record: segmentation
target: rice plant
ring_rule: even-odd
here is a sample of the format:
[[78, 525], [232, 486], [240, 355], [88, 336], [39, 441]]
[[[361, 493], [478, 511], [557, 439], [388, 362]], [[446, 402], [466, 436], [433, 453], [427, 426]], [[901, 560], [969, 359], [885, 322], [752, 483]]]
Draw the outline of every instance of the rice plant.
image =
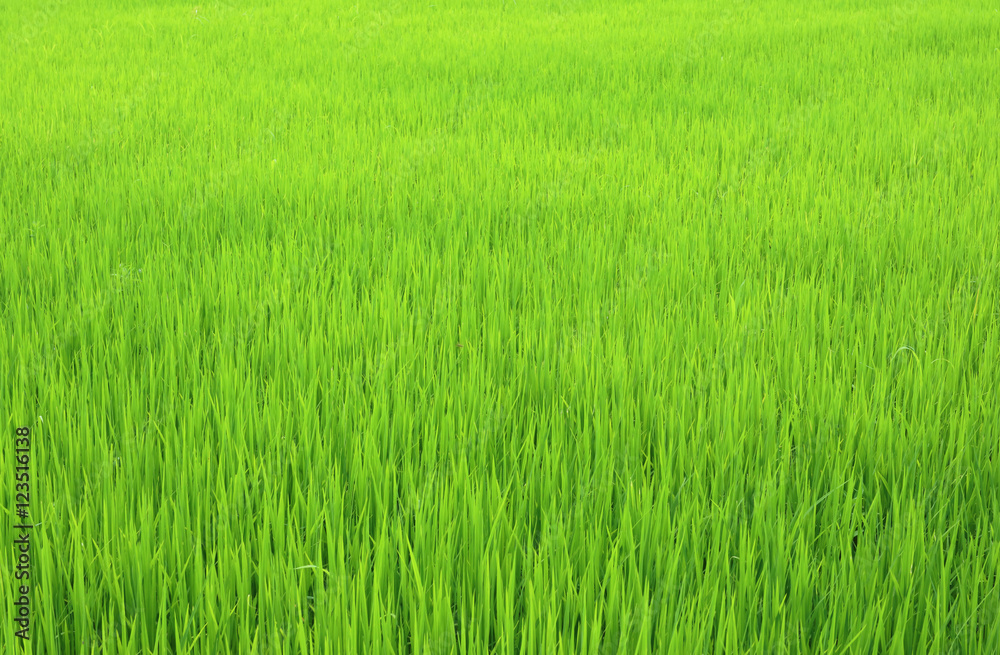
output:
[[[678, 654], [1000, 653], [1000, 139], [1000, 10], [984, 0], [909, 2], [507, 0], [206, 2], [0, 0], [0, 404], [9, 434], [0, 453], [1, 650], [6, 653]], [[28, 643], [16, 636], [15, 428], [31, 428], [31, 631]]]

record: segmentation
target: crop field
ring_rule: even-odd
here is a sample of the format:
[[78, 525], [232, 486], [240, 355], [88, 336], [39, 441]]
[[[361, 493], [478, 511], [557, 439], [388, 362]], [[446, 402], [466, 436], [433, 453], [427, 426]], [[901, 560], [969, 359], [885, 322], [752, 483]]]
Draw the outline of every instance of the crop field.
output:
[[180, 2], [0, 0], [0, 581], [0, 651], [5, 653], [521, 655], [1000, 653], [1000, 8], [987, 0], [910, 2], [446, 0]]

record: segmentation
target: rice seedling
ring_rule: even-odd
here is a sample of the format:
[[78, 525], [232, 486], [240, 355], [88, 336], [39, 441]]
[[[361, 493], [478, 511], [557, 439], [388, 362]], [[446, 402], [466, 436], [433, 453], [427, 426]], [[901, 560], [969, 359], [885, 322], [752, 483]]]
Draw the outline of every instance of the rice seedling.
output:
[[[999, 126], [1000, 14], [990, 2], [589, 2], [242, 2], [0, 2], [0, 396], [11, 444], [0, 449], [1, 651], [51, 653], [383, 653], [387, 654], [1000, 653], [1000, 459]], [[18, 610], [15, 428], [31, 429], [31, 631], [27, 644], [16, 635]]]

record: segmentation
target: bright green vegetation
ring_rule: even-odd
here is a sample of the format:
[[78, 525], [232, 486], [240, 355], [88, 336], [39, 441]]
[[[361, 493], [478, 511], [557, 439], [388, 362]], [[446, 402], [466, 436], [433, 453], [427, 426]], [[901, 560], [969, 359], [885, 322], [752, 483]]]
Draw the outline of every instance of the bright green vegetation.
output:
[[18, 424], [33, 428], [33, 651], [39, 653], [585, 653], [595, 655], [658, 653], [1000, 653], [1000, 205], [1000, 12], [987, 1], [916, 3], [513, 3], [216, 3], [0, 2], [0, 402], [5, 428], [0, 456], [1, 650], [13, 651], [13, 433]]

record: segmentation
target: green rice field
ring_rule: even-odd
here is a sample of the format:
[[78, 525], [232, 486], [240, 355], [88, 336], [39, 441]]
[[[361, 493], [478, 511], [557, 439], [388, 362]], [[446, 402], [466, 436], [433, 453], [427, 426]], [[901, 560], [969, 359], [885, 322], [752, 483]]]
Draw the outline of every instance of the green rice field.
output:
[[[609, 0], [238, 1], [0, 0], [0, 548], [0, 652], [54, 654], [690, 655], [1000, 654], [1000, 6], [994, 1]], [[16, 622], [30, 600], [30, 630]]]

